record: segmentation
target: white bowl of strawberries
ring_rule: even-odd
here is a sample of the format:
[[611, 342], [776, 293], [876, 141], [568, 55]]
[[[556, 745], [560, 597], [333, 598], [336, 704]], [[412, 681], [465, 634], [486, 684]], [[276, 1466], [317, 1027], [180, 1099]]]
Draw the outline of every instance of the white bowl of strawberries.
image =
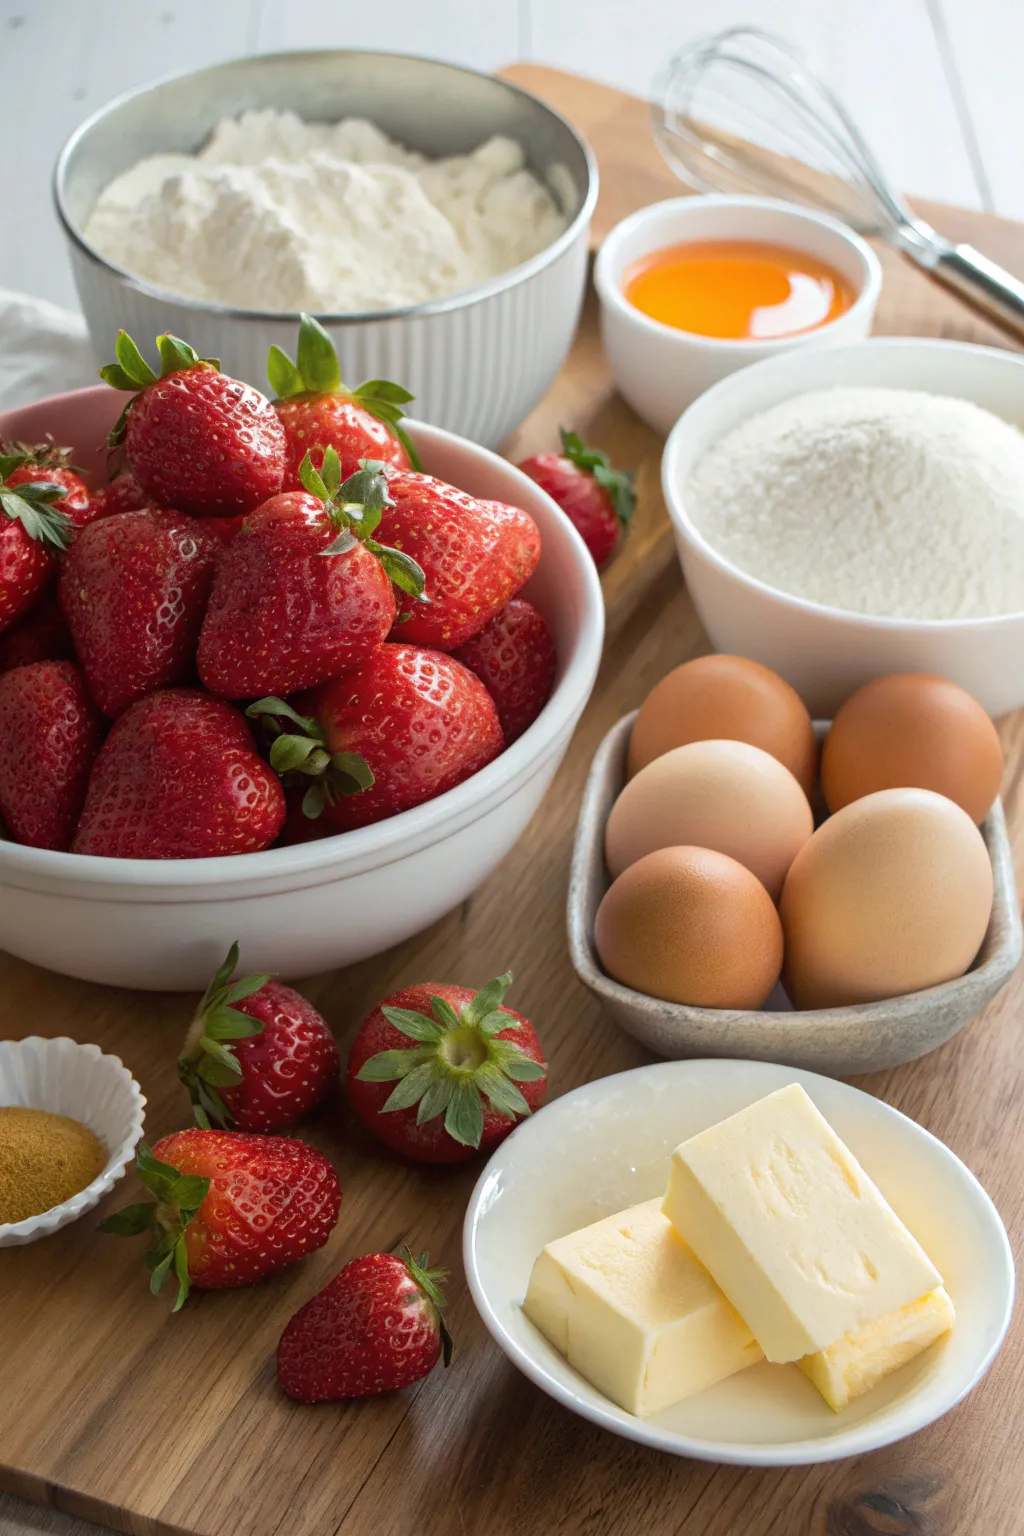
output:
[[[404, 391], [384, 385], [369, 410], [341, 389], [327, 336], [306, 321], [292, 373], [277, 359], [278, 401], [227, 377], [173, 338], [162, 338], [156, 368], [123, 335], [105, 385], [52, 398], [0, 418], [0, 439], [42, 447], [27, 456], [13, 446], [0, 468], [0, 809], [0, 947], [43, 966], [89, 980], [144, 989], [200, 988], [236, 935], [243, 960], [292, 978], [363, 959], [425, 927], [469, 895], [517, 841], [556, 771], [597, 676], [604, 612], [594, 564], [570, 522], [538, 486], [499, 456], [439, 429], [400, 420]], [[112, 431], [127, 463], [108, 485], [105, 442]], [[68, 449], [82, 480], [47, 451], [46, 441]]]

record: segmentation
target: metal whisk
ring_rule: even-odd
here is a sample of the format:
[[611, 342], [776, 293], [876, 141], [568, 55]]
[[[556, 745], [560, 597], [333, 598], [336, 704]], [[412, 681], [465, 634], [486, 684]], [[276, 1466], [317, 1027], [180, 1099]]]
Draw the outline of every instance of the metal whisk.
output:
[[785, 198], [831, 212], [865, 234], [880, 236], [913, 260], [935, 279], [1024, 341], [1024, 284], [969, 246], [948, 241], [915, 215], [891, 189], [876, 159], [843, 103], [790, 43], [758, 28], [732, 27], [699, 40], [677, 53], [655, 81], [653, 93], [654, 134], [664, 158], [682, 179], [699, 191], [751, 192]]

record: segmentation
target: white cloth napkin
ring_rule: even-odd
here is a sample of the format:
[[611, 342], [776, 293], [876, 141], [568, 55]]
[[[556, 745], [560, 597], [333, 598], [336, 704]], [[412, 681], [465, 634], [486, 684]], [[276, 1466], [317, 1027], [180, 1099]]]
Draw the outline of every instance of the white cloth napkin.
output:
[[84, 319], [47, 301], [0, 288], [0, 411], [10, 410], [48, 395], [78, 388], [99, 382]]

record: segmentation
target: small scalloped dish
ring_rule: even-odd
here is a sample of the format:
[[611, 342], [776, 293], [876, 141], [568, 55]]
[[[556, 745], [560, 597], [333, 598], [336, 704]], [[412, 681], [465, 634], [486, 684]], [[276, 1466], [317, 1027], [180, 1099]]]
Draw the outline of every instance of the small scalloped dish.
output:
[[0, 1040], [0, 1106], [33, 1108], [73, 1118], [91, 1129], [107, 1150], [106, 1164], [92, 1182], [69, 1199], [47, 1211], [15, 1223], [0, 1223], [0, 1248], [23, 1245], [54, 1233], [94, 1208], [124, 1174], [142, 1135], [146, 1100], [137, 1082], [118, 1057], [104, 1053], [94, 1044], [82, 1045], [66, 1037], [51, 1039], [34, 1036], [18, 1041]]

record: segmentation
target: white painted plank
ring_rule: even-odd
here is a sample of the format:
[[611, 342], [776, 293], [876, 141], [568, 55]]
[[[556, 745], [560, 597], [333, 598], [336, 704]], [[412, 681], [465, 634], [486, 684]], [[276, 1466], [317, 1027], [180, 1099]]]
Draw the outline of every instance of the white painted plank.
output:
[[1024, 61], [1024, 9], [1018, 0], [934, 0], [945, 26], [970, 120], [991, 191], [994, 211], [1006, 217], [1024, 219], [1024, 91], [1022, 87], [1022, 65]]
[[490, 71], [516, 60], [521, 54], [518, 0], [501, 0], [482, 5], [479, 0], [387, 0], [387, 5], [364, 4], [357, 0], [305, 0], [300, 4], [283, 4], [274, 0], [263, 6], [258, 31], [257, 52], [319, 47], [354, 47], [418, 54]]
[[0, 261], [0, 286], [24, 290], [72, 307], [77, 305], [60, 229], [52, 208], [50, 184], [53, 164], [66, 137], [80, 121], [114, 95], [167, 74], [207, 64], [246, 51], [254, 0], [168, 0], [156, 5], [125, 0], [0, 0], [0, 54], [3, 60], [3, 88], [0, 92], [0, 143], [2, 147], [6, 229]]
[[[646, 96], [654, 75], [672, 53], [697, 36], [729, 25], [752, 24], [777, 32], [803, 46], [858, 119], [869, 142], [895, 184], [908, 192], [974, 207], [981, 201], [924, 0], [832, 0], [721, 0], [711, 8], [702, 0], [643, 0], [587, 6], [583, 21], [579, 0], [530, 0], [530, 51], [534, 60], [586, 74]], [[985, 0], [991, 14], [1010, 8], [1005, 0]], [[966, 13], [978, 0], [957, 0]], [[1009, 74], [1012, 60], [1004, 55], [1004, 66]]]

